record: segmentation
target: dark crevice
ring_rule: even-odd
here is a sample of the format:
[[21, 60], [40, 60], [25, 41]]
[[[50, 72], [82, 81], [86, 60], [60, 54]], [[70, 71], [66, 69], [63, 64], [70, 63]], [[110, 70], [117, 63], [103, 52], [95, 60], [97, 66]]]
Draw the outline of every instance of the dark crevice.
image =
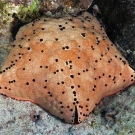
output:
[[20, 28], [21, 27], [27, 24], [28, 23], [25, 23], [21, 22], [17, 16], [18, 15], [14, 13], [12, 16], [13, 17], [13, 21], [12, 21], [10, 30], [13, 38], [15, 40], [16, 35]]
[[75, 112], [74, 117], [75, 115], [74, 120], [74, 124], [79, 124], [78, 119], [78, 113], [77, 106], [75, 106]]

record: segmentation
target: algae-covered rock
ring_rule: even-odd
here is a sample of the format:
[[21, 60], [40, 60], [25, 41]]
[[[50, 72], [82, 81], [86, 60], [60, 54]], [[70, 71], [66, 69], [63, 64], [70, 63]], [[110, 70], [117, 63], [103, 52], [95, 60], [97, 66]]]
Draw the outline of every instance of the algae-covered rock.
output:
[[7, 2], [1, 2], [1, 11], [4, 15], [2, 16], [5, 16], [5, 20], [7, 21], [6, 15], [8, 15], [9, 16], [10, 14], [10, 23], [12, 20], [12, 15], [15, 14], [16, 14], [19, 20], [23, 22], [29, 22], [33, 20], [34, 19], [39, 16], [39, 7], [38, 9], [39, 5], [39, 1], [37, 0], [32, 0], [31, 3], [32, 4], [27, 5], [27, 6], [23, 4], [19, 4], [17, 5], [13, 3]]
[[17, 15], [20, 21], [21, 20], [23, 22], [29, 22], [36, 18], [40, 16], [39, 11], [39, 1], [37, 0], [32, 0], [31, 4], [27, 6], [21, 5], [23, 4], [19, 5], [19, 7]]

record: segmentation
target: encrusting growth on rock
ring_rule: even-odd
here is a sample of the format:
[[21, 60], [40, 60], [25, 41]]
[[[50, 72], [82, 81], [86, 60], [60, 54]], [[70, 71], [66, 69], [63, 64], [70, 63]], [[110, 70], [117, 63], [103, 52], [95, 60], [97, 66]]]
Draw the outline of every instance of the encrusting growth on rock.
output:
[[102, 26], [91, 14], [85, 12], [80, 15], [75, 17], [71, 16], [67, 16], [62, 18], [45, 18], [38, 19], [20, 28], [13, 45], [13, 49], [11, 51], [0, 72], [0, 93], [18, 100], [25, 100], [33, 102], [41, 106], [52, 114], [64, 120], [69, 123], [79, 123], [84, 120], [99, 102], [104, 97], [115, 93], [135, 82], [135, 73], [128, 63], [108, 38]]

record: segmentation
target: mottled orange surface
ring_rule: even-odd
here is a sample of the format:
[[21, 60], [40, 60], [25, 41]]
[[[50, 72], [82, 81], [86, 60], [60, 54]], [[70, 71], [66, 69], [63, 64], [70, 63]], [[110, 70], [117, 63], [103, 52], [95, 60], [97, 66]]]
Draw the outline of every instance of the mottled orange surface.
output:
[[134, 70], [129, 67], [128, 62], [124, 59], [116, 48], [108, 38], [103, 28], [95, 18], [90, 14], [85, 12], [76, 17], [69, 16], [57, 19], [51, 18], [43, 18], [36, 20], [20, 29], [13, 44], [13, 48], [2, 68], [0, 74], [0, 93], [19, 100], [27, 100], [35, 103], [41, 106], [52, 114], [64, 120], [69, 123], [80, 123], [85, 119], [103, 97], [113, 94], [123, 89], [134, 82], [135, 78]]

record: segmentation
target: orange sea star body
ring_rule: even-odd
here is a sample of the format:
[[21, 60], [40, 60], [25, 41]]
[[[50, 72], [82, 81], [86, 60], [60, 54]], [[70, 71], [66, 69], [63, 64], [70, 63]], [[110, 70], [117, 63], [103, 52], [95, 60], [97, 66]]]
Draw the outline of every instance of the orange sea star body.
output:
[[64, 120], [69, 123], [81, 123], [85, 118], [94, 108], [97, 103], [104, 97], [115, 93], [123, 89], [134, 82], [135, 74], [133, 70], [129, 67], [128, 62], [124, 59], [116, 48], [108, 38], [99, 22], [90, 13], [85, 12], [76, 17], [68, 16], [59, 19], [49, 18], [42, 18], [34, 21], [26, 25], [20, 29], [13, 44], [13, 48], [3, 66], [0, 73], [0, 93], [19, 100], [27, 100], [36, 103], [44, 108], [54, 115]]

